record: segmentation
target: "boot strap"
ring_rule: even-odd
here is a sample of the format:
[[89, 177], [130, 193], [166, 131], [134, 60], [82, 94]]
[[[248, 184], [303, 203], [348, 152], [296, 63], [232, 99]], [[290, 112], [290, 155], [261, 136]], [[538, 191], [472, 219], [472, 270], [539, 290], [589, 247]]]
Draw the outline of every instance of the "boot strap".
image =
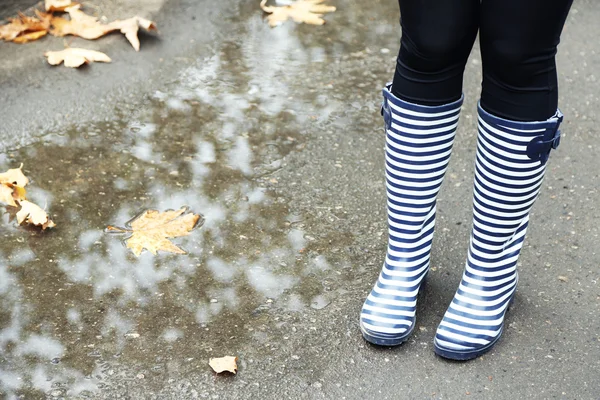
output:
[[529, 143], [526, 150], [526, 153], [529, 158], [533, 160], [539, 160], [543, 166], [547, 162], [551, 149], [557, 149], [560, 143], [561, 136], [561, 132], [558, 128], [563, 119], [562, 114], [559, 114], [556, 120], [556, 123], [549, 127], [543, 135], [534, 137]]

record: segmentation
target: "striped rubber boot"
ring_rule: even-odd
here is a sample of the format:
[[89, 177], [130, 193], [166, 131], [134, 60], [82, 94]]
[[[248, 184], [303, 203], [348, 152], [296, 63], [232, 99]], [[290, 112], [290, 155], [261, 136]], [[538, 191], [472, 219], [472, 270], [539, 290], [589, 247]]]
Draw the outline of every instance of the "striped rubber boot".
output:
[[467, 262], [459, 287], [437, 330], [434, 342], [435, 352], [442, 357], [458, 360], [465, 360], [474, 358], [490, 350], [502, 334], [505, 314], [515, 292], [518, 279], [516, 267], [527, 229], [530, 211], [539, 194], [550, 150], [558, 146], [560, 135], [558, 128], [563, 117], [559, 112], [547, 121], [526, 123], [509, 121], [490, 115], [479, 106], [478, 144], [476, 157], [473, 205], [473, 225]]
[[394, 96], [389, 86], [383, 89], [384, 100], [382, 107], [386, 131], [386, 177], [389, 232], [388, 248], [383, 268], [375, 285], [365, 302], [361, 312], [360, 325], [364, 338], [373, 344], [391, 346], [400, 344], [406, 340], [414, 328], [417, 296], [422, 281], [428, 271], [435, 220], [436, 200], [449, 160], [458, 122], [462, 99], [446, 105], [431, 107], [408, 103]]

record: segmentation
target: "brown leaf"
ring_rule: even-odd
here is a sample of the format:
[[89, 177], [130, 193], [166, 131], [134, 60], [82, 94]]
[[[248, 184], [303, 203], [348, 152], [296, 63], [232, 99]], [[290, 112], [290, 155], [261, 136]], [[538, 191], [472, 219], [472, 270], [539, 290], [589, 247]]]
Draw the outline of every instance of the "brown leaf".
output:
[[140, 27], [147, 31], [152, 30], [156, 30], [156, 25], [151, 21], [138, 17], [134, 17], [124, 20], [116, 20], [109, 24], [115, 30], [119, 29], [121, 33], [125, 34], [126, 37], [136, 51], [139, 51], [140, 47], [140, 43], [137, 35]]
[[26, 200], [26, 191], [24, 187], [29, 183], [29, 179], [23, 174], [22, 170], [23, 164], [18, 168], [14, 169], [10, 169], [6, 172], [0, 174], [0, 202], [4, 203], [10, 206], [15, 207], [17, 220], [19, 224], [27, 223], [36, 226], [40, 226], [44, 230], [55, 226], [54, 222], [50, 220], [46, 212], [37, 205]]
[[263, 11], [270, 14], [267, 18], [270, 26], [273, 27], [277, 26], [291, 18], [296, 22], [317, 25], [322, 25], [326, 22], [321, 18], [324, 13], [334, 12], [337, 9], [333, 6], [323, 5], [324, 0], [298, 0], [287, 6], [266, 6], [267, 0], [262, 0], [260, 6]]
[[24, 200], [26, 195], [24, 187], [29, 183], [29, 179], [23, 174], [22, 170], [23, 164], [18, 168], [14, 169], [10, 169], [6, 172], [0, 174], [0, 202], [14, 207], [19, 207], [15, 200]]
[[9, 23], [4, 25], [0, 25], [0, 38], [7, 41], [11, 41], [15, 39], [18, 35], [27, 30], [27, 25], [23, 23], [20, 19], [9, 19]]
[[64, 10], [70, 15], [70, 20], [62, 17], [54, 17], [51, 23], [53, 27], [51, 34], [58, 36], [75, 35], [87, 39], [96, 39], [114, 31], [118, 30], [125, 35], [136, 51], [139, 51], [140, 45], [137, 34], [140, 27], [148, 31], [157, 29], [155, 23], [146, 19], [137, 16], [122, 20], [117, 20], [107, 24], [103, 24], [95, 17], [86, 14], [80, 10], [80, 5], [75, 5]]
[[26, 200], [26, 192], [25, 188], [19, 186], [7, 184], [4, 185], [12, 186], [13, 190], [12, 197], [13, 195], [13, 199], [17, 201]]
[[10, 183], [0, 183], [0, 203], [4, 203], [10, 206], [14, 207], [18, 207], [18, 204], [14, 201], [20, 201], [26, 199], [26, 190], [22, 187], [14, 185]]
[[47, 58], [48, 63], [52, 65], [60, 65], [64, 60], [64, 65], [67, 67], [76, 68], [81, 66], [81, 65], [93, 62], [105, 62], [110, 63], [111, 59], [105, 54], [101, 52], [79, 48], [67, 48], [61, 51], [49, 51], [44, 54]]
[[23, 164], [21, 164], [19, 168], [11, 169], [4, 173], [0, 173], [0, 183], [8, 183], [22, 187], [25, 187], [29, 183], [29, 179], [23, 174], [22, 170]]
[[[33, 32], [48, 31], [50, 25], [51, 15], [37, 11], [36, 12], [37, 17], [29, 17], [21, 14], [16, 18], [9, 19], [9, 23], [4, 25], [0, 26], [0, 39], [7, 41], [13, 41], [22, 35], [27, 35]], [[44, 36], [43, 34], [37, 38]]]
[[30, 202], [26, 200], [18, 201], [21, 208], [16, 214], [18, 223], [21, 224], [25, 222], [32, 225], [42, 227], [42, 230], [49, 228], [55, 227], [54, 221], [50, 220], [46, 212], [41, 208], [35, 204]]
[[17, 203], [16, 205], [15, 200], [13, 197], [13, 188], [11, 187], [7, 184], [1, 183], [0, 186], [0, 203], [2, 203], [6, 204], [10, 206], [17, 207]]
[[39, 31], [27, 33], [23, 35], [19, 36], [13, 40], [13, 43], [16, 43], [21, 44], [36, 40], [44, 36], [49, 32], [45, 30], [41, 31]]
[[45, 8], [47, 12], [64, 12], [66, 8], [79, 4], [77, 3], [73, 3], [72, 0], [45, 0]]
[[97, 18], [86, 14], [80, 10], [80, 5], [73, 5], [75, 6], [68, 7], [64, 10], [70, 15], [70, 21], [62, 17], [53, 17], [51, 21], [52, 29], [50, 34], [61, 37], [68, 35], [73, 35], [81, 37], [85, 39], [96, 39], [105, 35], [115, 29], [107, 25], [100, 23]]
[[189, 235], [190, 231], [203, 222], [201, 215], [191, 213], [187, 213], [187, 207], [183, 207], [178, 210], [170, 210], [162, 213], [156, 210], [147, 210], [135, 217], [126, 224], [126, 228], [122, 228], [111, 226], [106, 227], [108, 232], [125, 233], [131, 234], [125, 241], [127, 246], [138, 257], [145, 248], [156, 255], [159, 250], [179, 254], [187, 253], [167, 239]]
[[226, 371], [235, 374], [237, 373], [237, 357], [229, 356], [218, 358], [210, 358], [209, 363], [210, 367], [217, 373], [221, 373]]

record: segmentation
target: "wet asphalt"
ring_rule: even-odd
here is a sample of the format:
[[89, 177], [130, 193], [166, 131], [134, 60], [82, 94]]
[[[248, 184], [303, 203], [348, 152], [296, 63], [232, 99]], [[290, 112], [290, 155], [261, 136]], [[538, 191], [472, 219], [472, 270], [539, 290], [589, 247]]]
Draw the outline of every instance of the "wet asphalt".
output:
[[[592, 0], [576, 0], [559, 48], [560, 104], [565, 117], [562, 146], [552, 154], [542, 195], [535, 207], [520, 264], [520, 283], [503, 338], [488, 355], [466, 363], [448, 362], [433, 355], [431, 340], [461, 277], [470, 232], [473, 162], [481, 62], [475, 49], [465, 74], [465, 101], [453, 157], [440, 197], [431, 272], [419, 300], [417, 327], [411, 339], [399, 348], [375, 348], [362, 340], [357, 315], [383, 261], [386, 243], [382, 121], [378, 113], [381, 86], [392, 77], [399, 36], [397, 3], [389, 0], [333, 2], [339, 8], [321, 28], [288, 23], [273, 30], [267, 26], [255, 1], [98, 1], [98, 13], [112, 19], [134, 12], [157, 20], [160, 35], [144, 35], [139, 55], [117, 34], [89, 44], [76, 39], [69, 43], [106, 51], [115, 62], [76, 71], [46, 66], [41, 53], [64, 46], [62, 40], [50, 38], [24, 46], [0, 43], [0, 171], [21, 164], [32, 181], [28, 195], [49, 210], [58, 228], [42, 233], [14, 225], [10, 213], [0, 210], [0, 398], [15, 399], [425, 399], [600, 399], [600, 279], [598, 183], [600, 164], [597, 154], [600, 54], [595, 44], [600, 33], [600, 5]], [[144, 254], [138, 259], [122, 245], [120, 237], [103, 233], [106, 225], [121, 225], [147, 207], [162, 210], [185, 206], [205, 216], [206, 223], [187, 237], [174, 240], [189, 252], [182, 256]], [[238, 376], [217, 376], [209, 369], [208, 359], [231, 354], [239, 358]]]
[[0, 0], [0, 21], [4, 20], [4, 19], [13, 17], [20, 11], [24, 11], [33, 6], [38, 2], [35, 0]]

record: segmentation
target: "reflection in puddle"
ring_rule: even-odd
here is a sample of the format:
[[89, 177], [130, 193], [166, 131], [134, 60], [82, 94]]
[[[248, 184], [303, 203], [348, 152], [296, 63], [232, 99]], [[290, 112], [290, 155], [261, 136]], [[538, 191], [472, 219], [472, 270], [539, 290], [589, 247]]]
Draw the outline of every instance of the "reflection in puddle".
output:
[[[302, 298], [302, 270], [308, 265], [307, 273], [325, 269], [325, 259], [304, 260], [305, 234], [299, 228], [289, 229], [289, 212], [283, 198], [274, 198], [266, 186], [269, 174], [281, 168], [281, 159], [304, 140], [300, 132], [307, 115], [280, 75], [294, 73], [315, 51], [302, 52], [300, 43], [282, 28], [273, 42], [280, 56], [268, 61], [258, 37], [241, 50], [245, 63], [229, 58], [232, 43], [226, 43], [221, 53], [183, 72], [180, 81], [154, 95], [146, 110], [132, 120], [75, 128], [63, 134], [46, 136], [43, 142], [3, 155], [1, 167], [24, 161], [27, 173], [37, 180], [37, 189], [30, 192], [31, 197], [51, 210], [61, 227], [47, 234], [28, 232], [3, 222], [4, 238], [0, 246], [0, 345], [1, 355], [0, 388], [10, 395], [42, 393], [77, 396], [98, 390], [105, 375], [98, 361], [126, 355], [129, 363], [146, 362], [163, 353], [160, 342], [175, 346], [191, 346], [201, 329], [228, 324], [227, 320], [246, 321], [272, 309], [274, 301], [287, 293], [288, 299], [276, 307], [296, 312], [303, 310], [312, 300]], [[115, 237], [101, 233], [105, 225], [127, 221], [143, 208], [176, 209], [184, 205], [206, 216], [206, 225], [188, 237], [178, 238], [176, 243], [190, 252], [185, 256], [143, 254], [137, 259]], [[252, 338], [240, 331], [239, 340]], [[311, 304], [323, 304], [325, 300], [316, 299]], [[39, 159], [46, 160], [42, 166], [34, 161]]]
[[[288, 153], [304, 149], [308, 129], [330, 122], [331, 114], [345, 108], [345, 94], [318, 91], [306, 86], [305, 70], [336, 60], [348, 52], [348, 46], [316, 34], [307, 41], [292, 23], [272, 30], [253, 12], [253, 17], [235, 27], [237, 37], [221, 46], [213, 55], [184, 70], [175, 82], [157, 90], [135, 116], [116, 110], [121, 119], [57, 132], [28, 147], [0, 154], [0, 169], [24, 162], [26, 171], [37, 183], [30, 195], [39, 204], [46, 204], [60, 226], [44, 235], [15, 227], [2, 216], [0, 251], [0, 395], [40, 398], [40, 392], [54, 396], [88, 396], [104, 387], [118, 365], [160, 371], [162, 361], [181, 366], [184, 359], [207, 358], [229, 338], [229, 346], [250, 341], [269, 343], [271, 339], [265, 326], [275, 313], [297, 313], [328, 307], [335, 295], [324, 276], [335, 273], [334, 263], [316, 250], [315, 239], [305, 233], [301, 215], [288, 207], [288, 199], [270, 189]], [[120, 224], [144, 209], [176, 209], [184, 205], [207, 218], [203, 227], [189, 236], [176, 239], [176, 243], [190, 253], [184, 256], [142, 254], [138, 259], [115, 237], [101, 233], [108, 224]], [[338, 37], [350, 44], [357, 39], [356, 23], [339, 24]], [[333, 75], [312, 86], [330, 90]], [[347, 116], [338, 124], [348, 126]], [[358, 22], [360, 15], [348, 15]], [[136, 371], [128, 379], [141, 376]]]
[[252, 265], [247, 271], [248, 280], [252, 286], [266, 297], [271, 298], [277, 298], [286, 290], [291, 288], [299, 279], [290, 275], [276, 274], [267, 270], [263, 267], [258, 265]]
[[182, 338], [184, 335], [183, 331], [179, 329], [173, 328], [167, 328], [162, 335], [162, 337], [165, 341], [170, 343]]

